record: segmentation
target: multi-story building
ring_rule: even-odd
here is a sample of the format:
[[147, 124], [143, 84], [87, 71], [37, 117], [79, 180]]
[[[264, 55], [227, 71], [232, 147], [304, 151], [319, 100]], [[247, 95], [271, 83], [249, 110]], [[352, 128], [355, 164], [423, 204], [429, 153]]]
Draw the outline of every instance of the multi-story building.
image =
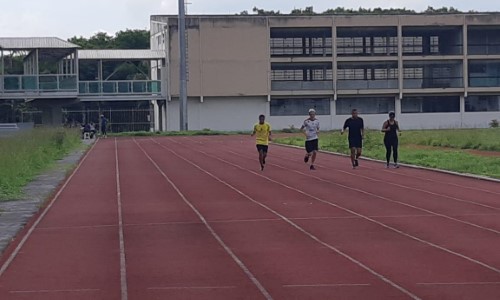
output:
[[[250, 128], [260, 113], [266, 114], [275, 128], [299, 127], [310, 108], [315, 108], [324, 129], [339, 129], [353, 108], [358, 108], [369, 128], [380, 128], [389, 111], [395, 111], [404, 129], [486, 127], [492, 119], [500, 119], [500, 14], [448, 14], [444, 15], [265, 16], [188, 16], [186, 21], [188, 42], [188, 112], [190, 129], [239, 130]], [[179, 56], [177, 16], [159, 16], [151, 16], [151, 40], [153, 50], [166, 50], [167, 62], [166, 68], [154, 68], [153, 75], [167, 83], [167, 105], [159, 107], [166, 116], [166, 130], [176, 130], [179, 126]]]

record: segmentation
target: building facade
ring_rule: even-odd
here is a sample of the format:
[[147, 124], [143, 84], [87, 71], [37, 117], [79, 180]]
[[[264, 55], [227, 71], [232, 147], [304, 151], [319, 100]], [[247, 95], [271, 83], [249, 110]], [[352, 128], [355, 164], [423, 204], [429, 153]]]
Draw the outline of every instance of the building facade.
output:
[[[365, 15], [341, 16], [188, 16], [186, 21], [188, 45], [188, 107], [189, 129], [248, 130], [261, 113], [265, 114], [276, 129], [300, 126], [309, 108], [315, 108], [324, 129], [339, 129], [354, 107], [359, 110], [369, 128], [380, 128], [389, 111], [395, 111], [404, 129], [460, 128], [487, 127], [491, 119], [500, 119], [500, 14], [458, 14], [454, 15]], [[153, 65], [153, 78], [166, 82], [166, 105], [156, 107], [157, 113], [164, 116], [165, 130], [177, 130], [179, 126], [179, 56], [177, 16], [159, 16], [151, 16], [151, 44], [153, 50], [164, 50], [166, 54], [166, 65], [163, 69]]]

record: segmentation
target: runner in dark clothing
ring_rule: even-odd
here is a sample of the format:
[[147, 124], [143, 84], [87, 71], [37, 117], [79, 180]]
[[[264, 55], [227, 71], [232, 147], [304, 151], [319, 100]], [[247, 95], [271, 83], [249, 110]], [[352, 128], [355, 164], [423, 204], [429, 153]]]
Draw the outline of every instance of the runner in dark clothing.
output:
[[383, 125], [382, 130], [385, 134], [384, 138], [384, 142], [386, 149], [386, 157], [387, 163], [386, 167], [389, 168], [390, 164], [391, 153], [392, 151], [394, 162], [394, 167], [399, 169], [398, 160], [398, 133], [400, 133], [399, 124], [395, 119], [395, 113], [390, 111], [389, 116], [389, 120], [385, 121]]
[[362, 153], [362, 143], [364, 136], [364, 122], [362, 118], [358, 117], [358, 113], [357, 109], [352, 109], [352, 117], [346, 120], [341, 133], [342, 135], [347, 128], [349, 129], [348, 142], [349, 140], [349, 147], [351, 151], [351, 160], [353, 168], [359, 167], [359, 162], [358, 160]]

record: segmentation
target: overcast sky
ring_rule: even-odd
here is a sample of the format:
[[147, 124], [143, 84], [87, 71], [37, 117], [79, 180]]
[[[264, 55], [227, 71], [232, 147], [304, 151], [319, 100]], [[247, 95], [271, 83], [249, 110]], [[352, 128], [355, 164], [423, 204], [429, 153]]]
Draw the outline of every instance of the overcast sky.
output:
[[[111, 33], [128, 28], [133, 29], [149, 29], [149, 15], [154, 14], [176, 14], [178, 0], [13, 0], [1, 0], [0, 19], [0, 36], [18, 36], [22, 37], [39, 36], [55, 36], [63, 38], [82, 35], [87, 37], [98, 31], [103, 31]], [[250, 13], [254, 6], [268, 10], [279, 10], [283, 12], [288, 12], [294, 8], [302, 8], [312, 5], [316, 11], [322, 11], [340, 6], [351, 8], [363, 7], [368, 8], [381, 7], [386, 8], [393, 7], [423, 10], [428, 6], [438, 7], [447, 6], [452, 6], [464, 11], [474, 10], [479, 11], [500, 11], [500, 1], [488, 0], [363, 0], [338, 1], [333, 0], [189, 0], [188, 14], [234, 14], [247, 9]]]

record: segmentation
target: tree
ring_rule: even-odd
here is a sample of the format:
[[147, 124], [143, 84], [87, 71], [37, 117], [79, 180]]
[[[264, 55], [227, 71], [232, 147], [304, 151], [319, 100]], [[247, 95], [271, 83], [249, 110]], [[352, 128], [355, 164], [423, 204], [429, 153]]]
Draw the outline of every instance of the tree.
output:
[[[358, 9], [354, 9], [342, 7], [332, 8], [320, 13], [314, 12], [312, 5], [304, 9], [298, 8], [293, 9], [288, 15], [305, 15], [307, 16], [320, 14], [325, 15], [385, 15], [408, 14], [454, 14], [462, 12], [453, 7], [444, 7], [436, 9], [429, 6], [425, 11], [419, 12], [404, 8], [392, 8], [386, 9], [380, 8], [367, 8], [359, 7]], [[269, 11], [255, 7], [251, 10], [257, 15], [264, 16], [282, 15], [280, 11], [269, 10]], [[244, 11], [239, 14], [242, 15], [247, 15], [249, 11]]]

